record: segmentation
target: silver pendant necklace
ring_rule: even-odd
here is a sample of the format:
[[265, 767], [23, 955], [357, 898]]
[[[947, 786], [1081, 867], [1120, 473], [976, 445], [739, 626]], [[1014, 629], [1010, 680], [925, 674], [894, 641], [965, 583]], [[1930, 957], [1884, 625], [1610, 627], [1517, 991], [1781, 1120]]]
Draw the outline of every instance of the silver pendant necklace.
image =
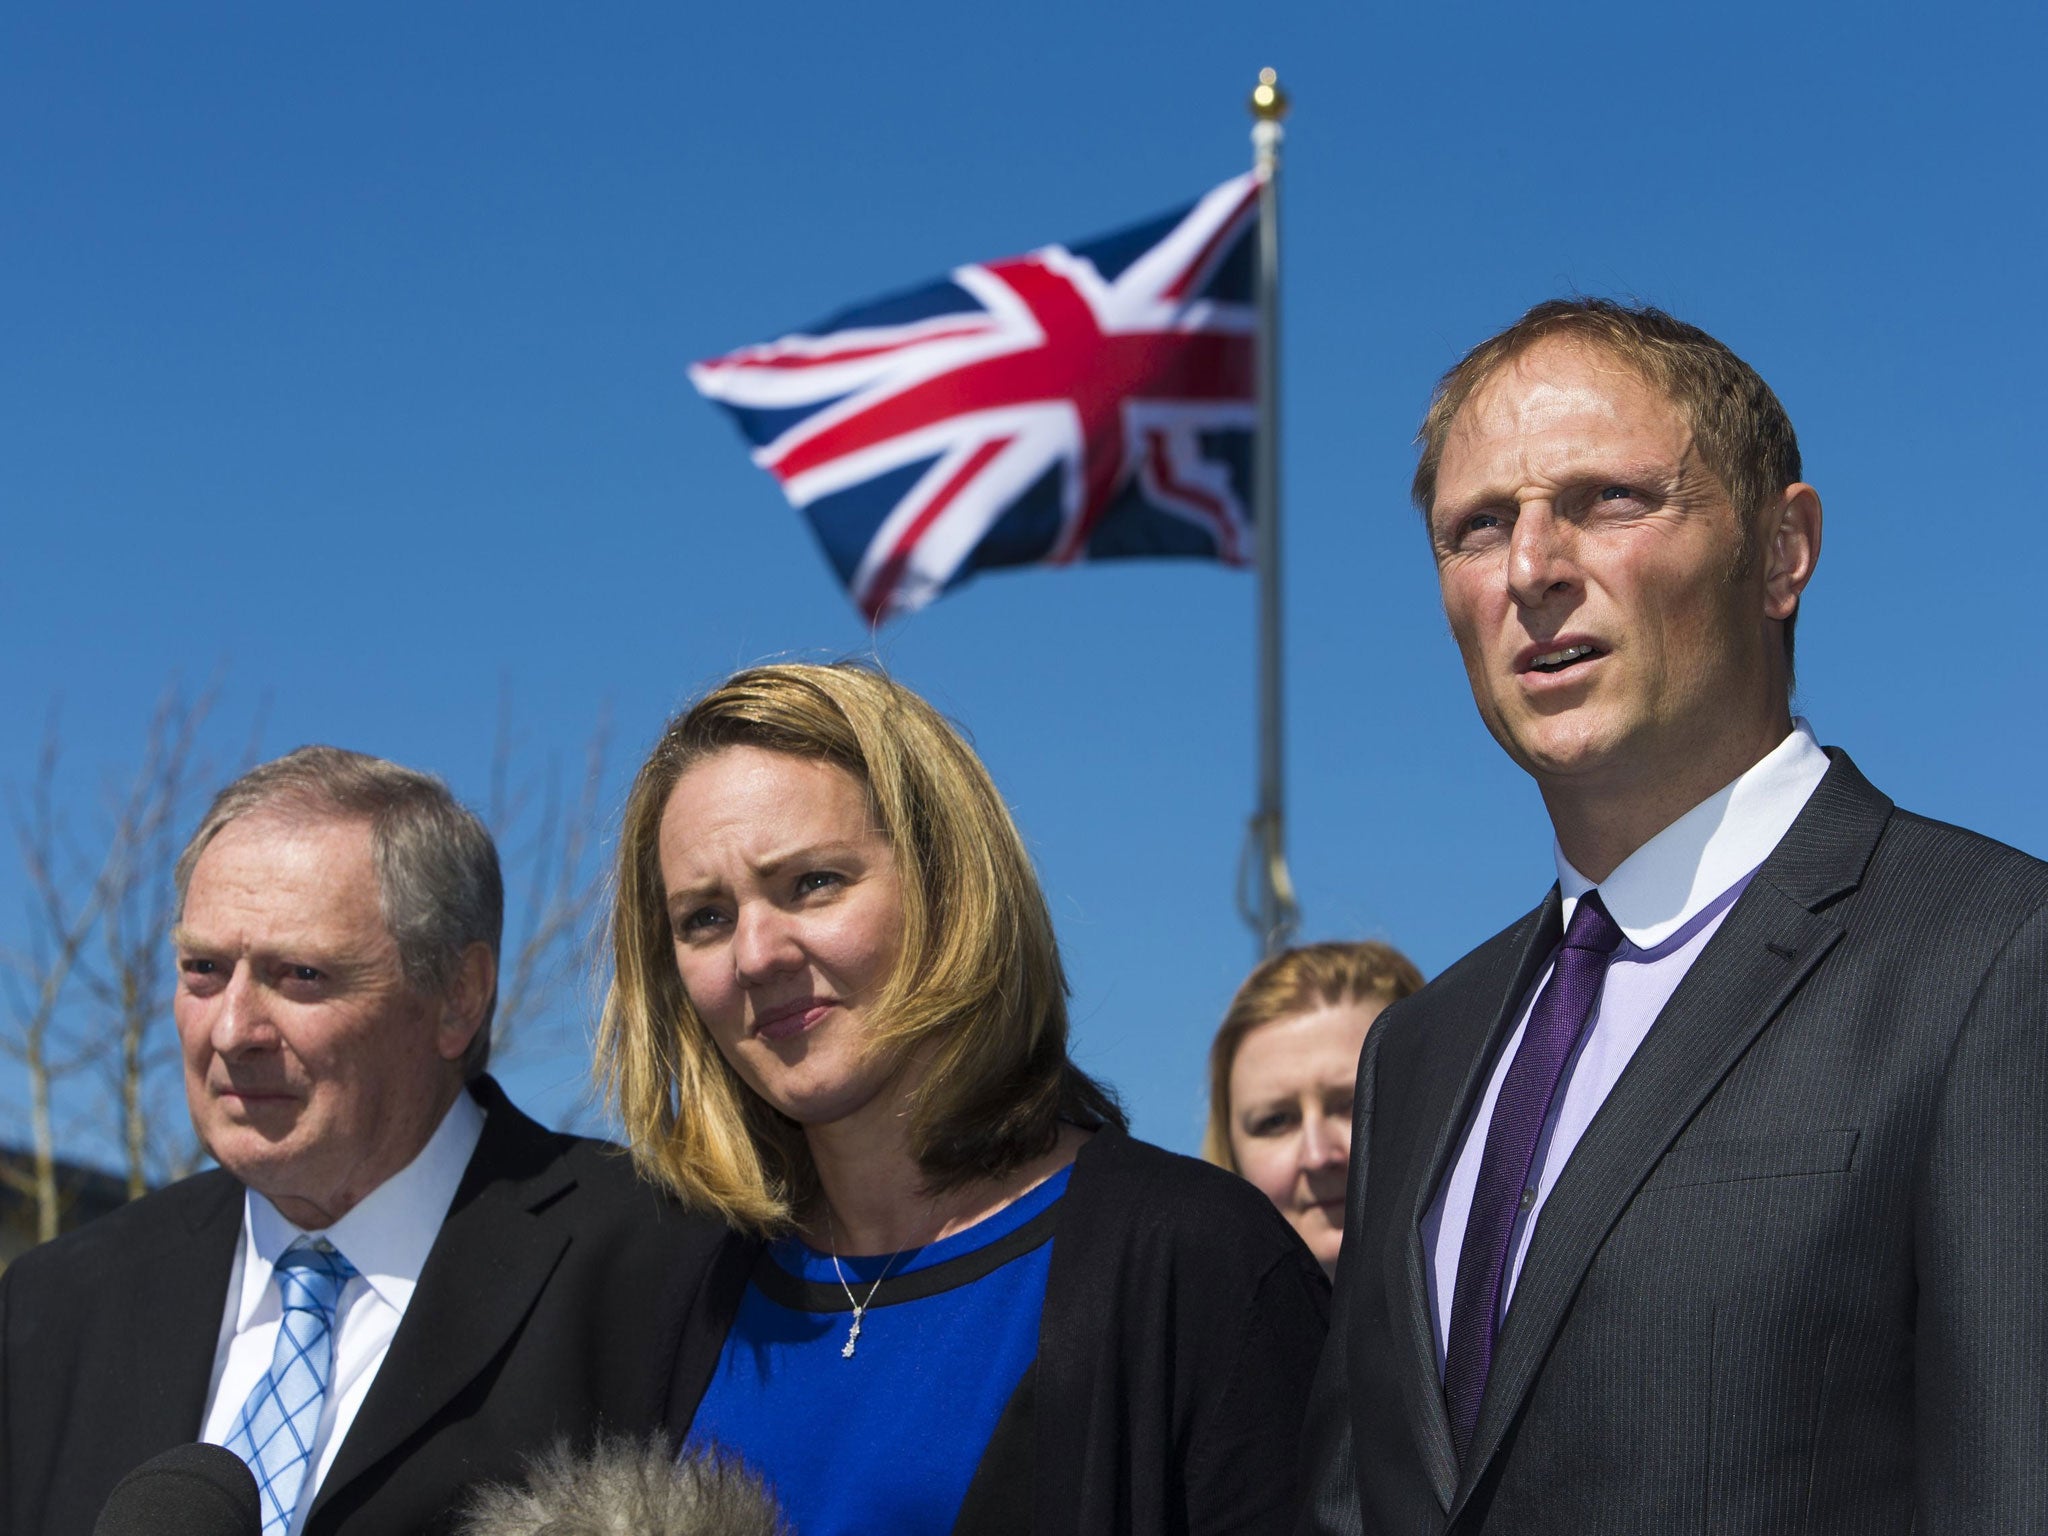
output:
[[891, 1255], [869, 1290], [865, 1300], [857, 1299], [847, 1281], [836, 1251], [836, 1232], [828, 1209], [828, 1236], [834, 1251], [830, 1254], [835, 1272], [852, 1309], [852, 1319], [847, 1337], [840, 1351], [842, 1358], [851, 1358], [855, 1355], [857, 1343], [862, 1330], [864, 1315], [890, 1270], [901, 1256], [901, 1252]]

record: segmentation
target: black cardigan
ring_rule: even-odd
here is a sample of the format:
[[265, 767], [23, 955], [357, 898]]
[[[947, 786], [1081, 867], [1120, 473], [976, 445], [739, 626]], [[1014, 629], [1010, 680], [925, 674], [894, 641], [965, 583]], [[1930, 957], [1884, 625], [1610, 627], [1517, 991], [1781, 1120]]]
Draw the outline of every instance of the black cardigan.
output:
[[[955, 1530], [980, 1536], [1029, 1531], [1041, 1536], [1197, 1536], [1291, 1531], [1299, 1432], [1328, 1317], [1328, 1285], [1310, 1253], [1262, 1194], [1234, 1175], [1104, 1129], [1082, 1146], [1057, 1212], [1037, 1359], [984, 1452]], [[705, 1391], [761, 1248], [758, 1240], [730, 1237], [683, 1340], [671, 1401], [671, 1422], [680, 1439]]]

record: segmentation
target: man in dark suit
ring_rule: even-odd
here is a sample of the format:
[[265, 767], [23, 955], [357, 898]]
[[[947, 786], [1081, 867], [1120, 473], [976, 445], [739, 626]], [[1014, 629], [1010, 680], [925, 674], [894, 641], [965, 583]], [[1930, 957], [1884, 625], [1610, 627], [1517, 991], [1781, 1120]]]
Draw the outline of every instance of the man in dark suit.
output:
[[1305, 1531], [1428, 1534], [2048, 1532], [2048, 866], [1984, 839], [1901, 811], [1789, 713], [1793, 619], [1820, 550], [1821, 512], [1781, 406], [1759, 377], [1712, 337], [1656, 311], [1587, 300], [1543, 304], [1446, 374], [1425, 423], [1417, 482], [1451, 626], [1488, 729], [1538, 784], [1554, 827], [1559, 883], [1539, 907], [1377, 1022], [1360, 1063], [1346, 1226], [1332, 1328], [1307, 1428]]
[[484, 1073], [496, 981], [503, 887], [490, 836], [435, 778], [360, 754], [310, 747], [253, 770], [218, 796], [180, 862], [176, 1020], [194, 1124], [220, 1168], [167, 1188], [20, 1259], [0, 1279], [0, 1534], [79, 1536], [121, 1476], [166, 1447], [200, 1438], [228, 1446], [252, 1466], [264, 1491], [265, 1533], [374, 1536], [440, 1528], [475, 1481], [516, 1477], [526, 1456], [606, 1430], [638, 1435], [659, 1425], [676, 1343], [718, 1234], [641, 1184], [616, 1148], [547, 1131], [519, 1112]]

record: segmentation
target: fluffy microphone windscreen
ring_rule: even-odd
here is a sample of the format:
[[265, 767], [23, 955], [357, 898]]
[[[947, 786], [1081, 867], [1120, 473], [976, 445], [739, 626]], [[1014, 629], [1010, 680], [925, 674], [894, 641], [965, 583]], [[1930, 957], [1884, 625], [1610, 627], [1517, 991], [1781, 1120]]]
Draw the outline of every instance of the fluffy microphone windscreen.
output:
[[524, 1486], [489, 1486], [474, 1493], [454, 1536], [698, 1536], [791, 1536], [775, 1501], [758, 1477], [735, 1458], [687, 1455], [679, 1463], [658, 1434], [643, 1441], [607, 1439], [586, 1455], [558, 1446], [532, 1463]]
[[197, 1443], [178, 1446], [149, 1460], [122, 1479], [110, 1496], [93, 1528], [93, 1536], [261, 1536], [262, 1522], [257, 1485], [248, 1467], [233, 1453], [217, 1445]]

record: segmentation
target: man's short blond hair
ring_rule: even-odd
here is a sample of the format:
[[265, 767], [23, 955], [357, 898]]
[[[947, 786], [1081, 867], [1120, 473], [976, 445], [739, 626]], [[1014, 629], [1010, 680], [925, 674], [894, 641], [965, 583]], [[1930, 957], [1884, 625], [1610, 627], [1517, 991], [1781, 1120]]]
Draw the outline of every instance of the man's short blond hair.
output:
[[[1628, 367], [1679, 407], [1691, 425], [1701, 460], [1723, 485], [1740, 520], [1745, 565], [1754, 555], [1755, 517], [1785, 489], [1803, 478], [1796, 434], [1781, 403], [1756, 371], [1713, 336], [1654, 307], [1626, 305], [1604, 298], [1578, 297], [1546, 301], [1530, 309], [1511, 326], [1473, 347], [1437, 384], [1416, 440], [1421, 451], [1412, 486], [1413, 500], [1426, 521], [1431, 514], [1444, 447], [1453, 421], [1467, 400], [1502, 367], [1546, 340], [1565, 339], [1602, 352]], [[1783, 641], [1788, 671], [1792, 660], [1795, 613], [1783, 622]]]

